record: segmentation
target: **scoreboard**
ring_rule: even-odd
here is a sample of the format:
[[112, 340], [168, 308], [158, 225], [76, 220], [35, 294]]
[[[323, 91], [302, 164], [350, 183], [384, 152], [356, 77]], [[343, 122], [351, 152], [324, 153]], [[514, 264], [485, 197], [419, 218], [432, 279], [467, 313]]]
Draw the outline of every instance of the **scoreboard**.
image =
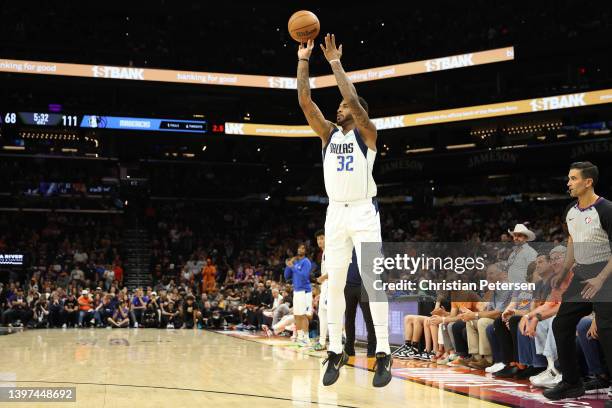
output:
[[85, 115], [61, 113], [33, 112], [1, 112], [0, 117], [0, 124], [6, 127], [18, 127], [23, 126], [46, 127], [73, 129], [81, 128], [86, 129], [104, 129], [127, 130], [205, 134], [208, 133], [208, 122], [204, 120], [167, 119], [153, 118], [123, 117], [99, 115]]

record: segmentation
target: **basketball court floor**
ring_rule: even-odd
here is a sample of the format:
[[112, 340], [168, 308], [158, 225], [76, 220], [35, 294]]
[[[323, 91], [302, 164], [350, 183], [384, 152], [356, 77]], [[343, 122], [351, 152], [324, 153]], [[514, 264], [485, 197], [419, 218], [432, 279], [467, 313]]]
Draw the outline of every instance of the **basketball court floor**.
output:
[[[324, 354], [298, 349], [285, 338], [270, 338], [244, 332], [214, 332], [194, 330], [120, 329], [54, 329], [50, 330], [31, 330], [0, 337], [0, 387], [76, 387], [76, 403], [29, 403], [16, 406], [69, 407], [217, 407], [222, 406], [245, 407], [390, 407], [488, 407], [511, 406], [534, 407], [603, 407], [604, 395], [594, 398], [550, 403], [525, 383], [497, 380], [466, 369], [442, 368], [426, 363], [395, 360], [392, 381], [386, 388], [376, 389], [371, 386], [373, 361], [360, 354], [350, 360], [350, 366], [343, 368], [338, 382], [330, 387], [320, 386], [321, 362]], [[0, 403], [0, 407], [16, 407], [15, 403]]]

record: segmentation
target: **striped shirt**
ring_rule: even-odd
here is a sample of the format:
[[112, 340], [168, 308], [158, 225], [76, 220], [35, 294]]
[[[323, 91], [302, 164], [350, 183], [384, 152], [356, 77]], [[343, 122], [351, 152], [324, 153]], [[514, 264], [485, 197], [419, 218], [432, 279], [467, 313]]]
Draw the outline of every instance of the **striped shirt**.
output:
[[574, 256], [576, 263], [586, 265], [602, 262], [607, 262], [612, 256], [612, 252], [610, 246], [610, 240], [612, 237], [612, 202], [600, 196], [593, 204], [585, 208], [580, 208], [577, 201], [572, 203], [566, 208], [565, 217], [569, 232], [573, 241]]

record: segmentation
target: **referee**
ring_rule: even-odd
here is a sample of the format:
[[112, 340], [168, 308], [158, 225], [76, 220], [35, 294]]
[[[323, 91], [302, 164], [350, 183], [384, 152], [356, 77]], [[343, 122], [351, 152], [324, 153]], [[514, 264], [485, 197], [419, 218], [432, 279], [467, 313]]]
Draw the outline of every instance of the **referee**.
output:
[[[562, 381], [553, 388], [543, 392], [544, 396], [551, 400], [580, 397], [586, 393], [579, 373], [576, 349], [576, 327], [581, 318], [595, 311], [598, 336], [605, 358], [609, 365], [612, 360], [612, 279], [608, 279], [612, 271], [612, 254], [609, 241], [612, 237], [612, 203], [594, 193], [594, 188], [598, 180], [598, 168], [590, 162], [575, 162], [570, 167], [567, 184], [569, 195], [577, 199], [568, 206], [565, 212], [565, 220], [569, 234], [567, 250], [562, 276], [556, 280], [556, 286], [564, 281], [572, 266], [574, 275], [562, 298], [562, 302], [552, 325], [558, 352]], [[605, 408], [612, 408], [612, 400], [605, 403]]]

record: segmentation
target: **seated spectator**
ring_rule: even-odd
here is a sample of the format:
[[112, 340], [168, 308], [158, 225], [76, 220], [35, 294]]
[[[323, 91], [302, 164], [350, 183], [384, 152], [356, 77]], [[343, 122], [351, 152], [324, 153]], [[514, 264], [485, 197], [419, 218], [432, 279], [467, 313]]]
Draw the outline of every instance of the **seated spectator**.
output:
[[[472, 356], [467, 365], [472, 368], [479, 369], [483, 369], [487, 368], [493, 364], [491, 345], [487, 337], [486, 330], [501, 315], [512, 299], [513, 292], [506, 290], [499, 290], [495, 291], [488, 291], [484, 297], [484, 301], [478, 303], [478, 311], [474, 312], [462, 307], [462, 320], [466, 322], [466, 326], [469, 354]], [[508, 282], [508, 273], [500, 262], [489, 266], [487, 270], [487, 280], [490, 282]], [[525, 378], [538, 373], [529, 371]]]
[[47, 299], [44, 297], [34, 298], [31, 308], [33, 312], [33, 318], [31, 322], [31, 327], [36, 328], [45, 328], [49, 327], [49, 307]]
[[89, 321], [90, 325], [95, 323], [94, 314], [95, 312], [92, 306], [93, 301], [88, 291], [87, 290], [83, 290], [81, 295], [78, 299], [79, 310], [78, 323], [78, 327], [82, 327], [85, 321], [85, 327]]
[[79, 314], [79, 309], [78, 302], [73, 293], [70, 293], [64, 301], [63, 306], [63, 321], [62, 328], [67, 328], [65, 327], [72, 326], [77, 327], [78, 320]]
[[14, 292], [7, 295], [7, 309], [2, 314], [2, 325], [9, 326], [17, 325], [20, 326], [26, 326], [32, 317], [32, 312], [26, 301], [22, 287], [17, 287]]
[[184, 325], [183, 327], [189, 329], [193, 329], [197, 320], [196, 315], [197, 309], [194, 302], [195, 299], [193, 295], [187, 295], [186, 299], [184, 305], [183, 303], [182, 317]]
[[64, 316], [63, 302], [59, 295], [58, 290], [52, 294], [49, 306], [49, 327], [61, 327], [63, 323]]
[[137, 329], [142, 323], [142, 319], [148, 300], [147, 296], [143, 296], [143, 292], [141, 288], [137, 288], [132, 298], [130, 305], [130, 316], [132, 320], [132, 326]]
[[121, 300], [118, 305], [117, 309], [114, 312], [113, 316], [108, 318], [107, 321], [109, 323], [108, 327], [115, 328], [127, 328], [129, 325], [129, 310], [125, 301]]
[[182, 322], [180, 318], [180, 313], [175, 307], [175, 302], [170, 301], [161, 306], [161, 328], [179, 328], [182, 326]]
[[102, 300], [97, 306], [94, 312], [94, 317], [97, 327], [104, 327], [107, 323], [109, 318], [113, 317], [115, 310], [111, 301], [111, 295], [104, 295]]
[[157, 293], [155, 291], [151, 291], [149, 301], [145, 310], [143, 317], [143, 324], [145, 328], [159, 328], [160, 320], [160, 309], [158, 303]]

